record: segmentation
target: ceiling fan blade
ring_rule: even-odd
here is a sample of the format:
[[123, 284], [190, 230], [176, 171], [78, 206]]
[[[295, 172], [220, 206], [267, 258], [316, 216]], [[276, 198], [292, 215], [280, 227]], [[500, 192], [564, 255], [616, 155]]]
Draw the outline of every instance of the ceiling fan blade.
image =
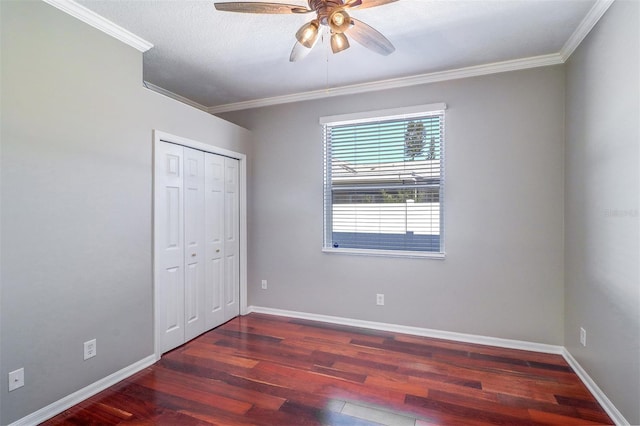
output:
[[394, 52], [395, 48], [389, 40], [379, 32], [372, 27], [365, 23], [351, 17], [352, 25], [346, 33], [354, 40], [369, 49], [382, 55], [386, 56]]
[[398, 1], [399, 0], [361, 0], [361, 5], [358, 6], [358, 9], [362, 9], [380, 6]]
[[214, 3], [215, 8], [220, 11], [247, 13], [268, 14], [293, 14], [314, 12], [312, 10], [296, 5], [278, 3], [256, 2], [221, 2], [217, 3]]
[[364, 1], [360, 0], [345, 0], [344, 2], [344, 6], [348, 8], [359, 7], [362, 3]]
[[298, 42], [296, 42], [293, 48], [289, 58], [290, 62], [294, 62], [299, 61], [303, 59], [309, 54], [312, 49], [313, 48], [308, 48]]

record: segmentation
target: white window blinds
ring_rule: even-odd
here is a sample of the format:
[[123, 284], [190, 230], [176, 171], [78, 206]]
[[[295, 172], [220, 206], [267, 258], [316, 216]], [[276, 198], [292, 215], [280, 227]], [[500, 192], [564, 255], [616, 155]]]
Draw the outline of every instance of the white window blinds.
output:
[[436, 110], [393, 116], [359, 118], [348, 120], [324, 121], [325, 163], [325, 185], [324, 196], [325, 232], [324, 249], [343, 251], [370, 251], [396, 253], [443, 253], [443, 220], [442, 207], [444, 176], [444, 108]]

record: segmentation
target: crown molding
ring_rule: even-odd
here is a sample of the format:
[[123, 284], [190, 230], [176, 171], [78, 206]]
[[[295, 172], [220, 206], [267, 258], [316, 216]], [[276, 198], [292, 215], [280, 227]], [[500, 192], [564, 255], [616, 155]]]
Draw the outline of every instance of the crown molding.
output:
[[[412, 86], [518, 70], [563, 64], [580, 44], [615, 0], [596, 0], [596, 2], [558, 53], [481, 65], [399, 78], [312, 91], [208, 107], [145, 81], [145, 86], [149, 89], [178, 101], [212, 114], [311, 100]], [[150, 43], [72, 0], [43, 0], [43, 1], [142, 52], [146, 51], [154, 46]]]
[[142, 52], [145, 52], [154, 46], [152, 44], [119, 26], [72, 0], [43, 0], [43, 1], [56, 8], [74, 17], [99, 30], [109, 35]]
[[205, 106], [198, 103], [187, 98], [170, 91], [146, 81], [142, 82], [146, 88], [153, 91], [170, 98], [186, 104], [193, 107], [201, 110], [208, 113], [208, 108]]
[[615, 0], [597, 0], [596, 2], [561, 49], [559, 53], [563, 62], [566, 62], [571, 55], [586, 37], [593, 28], [608, 9], [612, 5]]
[[260, 99], [209, 107], [208, 112], [213, 114], [288, 103], [305, 101], [337, 96], [350, 95], [368, 92], [399, 88], [431, 83], [465, 78], [553, 65], [558, 65], [564, 63], [558, 53], [533, 57], [500, 62], [412, 76], [333, 88], [312, 91], [282, 96]]
[[609, 8], [615, 0], [597, 0], [585, 17], [558, 53], [482, 65], [463, 68], [381, 81], [306, 92], [289, 95], [252, 100], [210, 107], [206, 110], [212, 114], [304, 101], [344, 95], [350, 95], [373, 91], [398, 88], [464, 78], [472, 77], [545, 66], [564, 64]]

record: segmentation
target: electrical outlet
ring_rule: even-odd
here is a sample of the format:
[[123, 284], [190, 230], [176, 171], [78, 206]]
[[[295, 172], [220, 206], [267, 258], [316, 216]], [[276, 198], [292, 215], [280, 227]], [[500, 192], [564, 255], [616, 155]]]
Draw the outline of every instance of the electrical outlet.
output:
[[580, 327], [580, 342], [583, 347], [586, 347], [586, 330], [582, 327]]
[[265, 290], [267, 289], [267, 280], [262, 280], [261, 283], [262, 289]]
[[384, 294], [377, 294], [376, 297], [376, 305], [381, 306], [382, 306], [385, 304], [384, 299]]
[[96, 356], [97, 354], [97, 344], [96, 339], [92, 339], [92, 340], [84, 342], [84, 360], [86, 360]]
[[8, 373], [9, 386], [8, 390], [10, 392], [14, 390], [24, 386], [24, 367], [19, 369]]

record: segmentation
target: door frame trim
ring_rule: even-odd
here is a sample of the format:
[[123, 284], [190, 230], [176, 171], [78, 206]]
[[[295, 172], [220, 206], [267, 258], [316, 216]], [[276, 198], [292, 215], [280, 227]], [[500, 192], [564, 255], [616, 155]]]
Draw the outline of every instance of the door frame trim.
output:
[[240, 246], [240, 269], [239, 273], [240, 289], [240, 315], [248, 315], [247, 300], [247, 172], [246, 155], [241, 153], [164, 132], [154, 129], [153, 136], [152, 163], [153, 161], [152, 212], [153, 231], [152, 242], [153, 264], [152, 277], [153, 285], [154, 353], [156, 361], [160, 359], [161, 355], [159, 344], [159, 311], [158, 306], [160, 297], [158, 280], [159, 276], [158, 270], [159, 264], [157, 257], [159, 250], [156, 246], [157, 238], [159, 234], [158, 223], [156, 219], [156, 208], [155, 187], [156, 183], [155, 166], [157, 147], [159, 143], [166, 142], [239, 160], [239, 214], [240, 236], [239, 240]]

